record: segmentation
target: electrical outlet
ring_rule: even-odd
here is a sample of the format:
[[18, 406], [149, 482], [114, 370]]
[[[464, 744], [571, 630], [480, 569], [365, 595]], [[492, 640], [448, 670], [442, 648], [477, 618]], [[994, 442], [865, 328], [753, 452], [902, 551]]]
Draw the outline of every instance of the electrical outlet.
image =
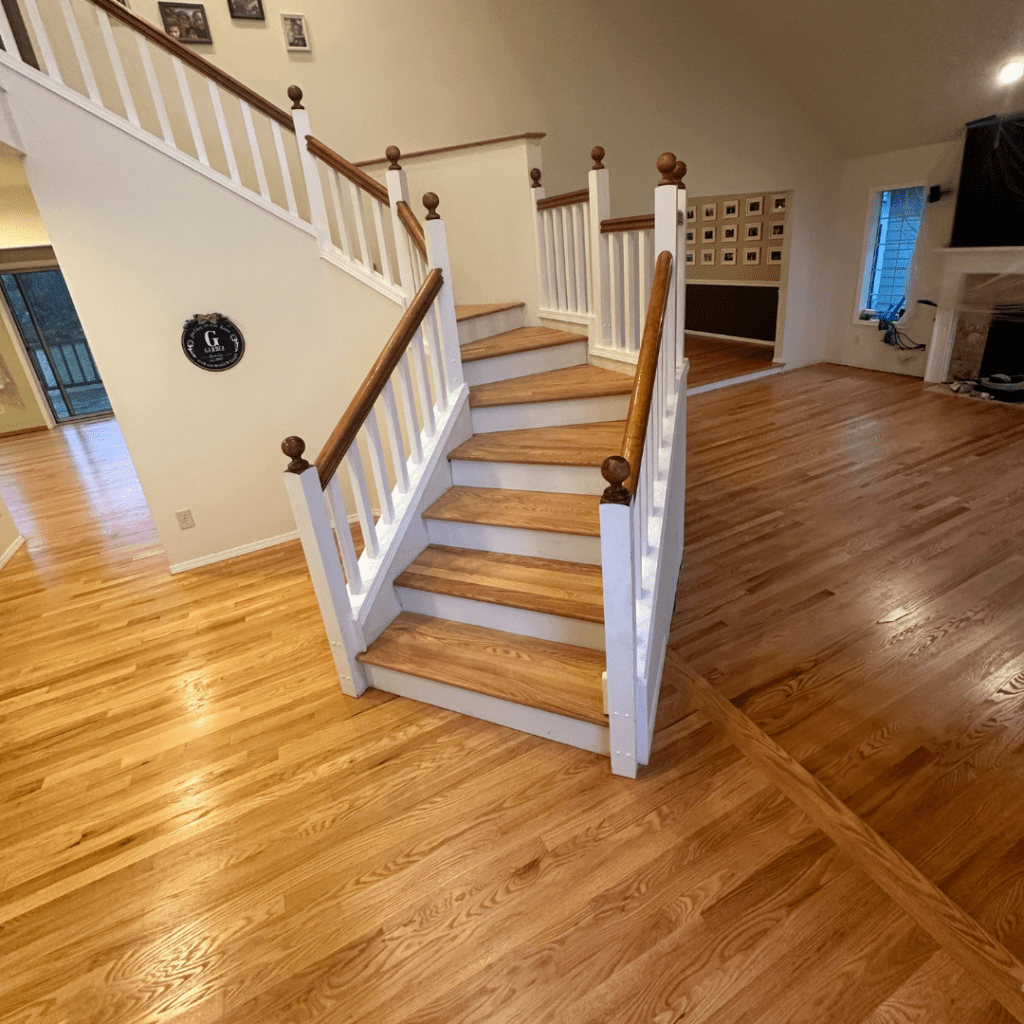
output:
[[191, 510], [187, 509], [175, 512], [175, 516], [177, 520], [180, 529], [184, 530], [195, 527], [195, 521]]

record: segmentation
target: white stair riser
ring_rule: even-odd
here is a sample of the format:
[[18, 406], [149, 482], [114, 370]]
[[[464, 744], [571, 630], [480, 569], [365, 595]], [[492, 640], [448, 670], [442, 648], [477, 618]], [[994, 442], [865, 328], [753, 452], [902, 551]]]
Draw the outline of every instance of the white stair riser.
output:
[[383, 691], [451, 710], [458, 713], [606, 756], [611, 754], [608, 728], [510, 702], [450, 685], [365, 663], [364, 669], [370, 686]]
[[428, 538], [432, 544], [576, 562], [599, 565], [601, 556], [599, 537], [585, 536], [474, 523], [454, 522], [445, 520], [425, 519]]
[[630, 395], [612, 395], [542, 402], [530, 402], [512, 405], [478, 407], [471, 410], [473, 429], [476, 434], [498, 431], [532, 428], [563, 426], [594, 422], [611, 421], [624, 419], [628, 411]]
[[451, 460], [453, 486], [461, 486], [532, 490], [556, 493], [575, 494], [601, 494], [607, 485], [601, 476], [600, 467], [531, 464], [466, 460]]
[[551, 614], [448, 595], [395, 586], [403, 610], [546, 640], [604, 651], [604, 624], [581, 621]]
[[586, 341], [583, 341], [520, 352], [467, 362], [463, 364], [464, 377], [469, 386], [500, 381], [537, 373], [585, 364], [587, 360]]
[[525, 307], [516, 307], [514, 308], [467, 319], [458, 322], [458, 336], [460, 345], [517, 329], [525, 326]]

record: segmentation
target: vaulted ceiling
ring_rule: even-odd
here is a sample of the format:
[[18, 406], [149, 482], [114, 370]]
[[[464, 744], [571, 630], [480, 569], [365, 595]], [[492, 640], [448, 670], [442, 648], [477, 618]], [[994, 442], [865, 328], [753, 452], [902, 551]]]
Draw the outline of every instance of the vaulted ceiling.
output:
[[996, 84], [995, 73], [1006, 60], [1024, 53], [1024, 3], [1017, 0], [731, 0], [715, 0], [709, 9], [727, 32], [734, 33], [763, 59], [845, 157], [859, 156], [955, 139], [968, 120], [1024, 108], [1024, 81], [1008, 87]]

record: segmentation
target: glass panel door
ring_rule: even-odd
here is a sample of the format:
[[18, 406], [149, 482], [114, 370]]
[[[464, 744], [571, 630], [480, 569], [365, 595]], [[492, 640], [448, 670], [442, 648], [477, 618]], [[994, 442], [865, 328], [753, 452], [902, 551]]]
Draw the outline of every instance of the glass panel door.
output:
[[31, 362], [56, 420], [61, 422], [76, 418], [111, 412], [111, 407], [59, 268], [0, 274], [0, 285], [12, 312]]

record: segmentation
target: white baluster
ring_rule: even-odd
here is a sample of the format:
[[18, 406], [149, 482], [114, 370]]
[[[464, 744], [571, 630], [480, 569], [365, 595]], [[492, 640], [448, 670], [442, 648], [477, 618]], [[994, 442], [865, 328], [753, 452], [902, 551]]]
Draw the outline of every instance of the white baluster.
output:
[[622, 351], [630, 351], [626, 333], [623, 257], [623, 232], [615, 232], [608, 235], [610, 247], [610, 279], [612, 286], [609, 302], [612, 327], [611, 334], [614, 347]]
[[363, 585], [344, 500], [337, 472], [331, 478], [325, 491], [335, 525], [335, 533], [341, 553], [349, 592], [354, 595], [362, 593]]
[[365, 224], [365, 215], [363, 203], [363, 194], [359, 187], [353, 182], [349, 181], [348, 185], [353, 215], [356, 227], [360, 250], [358, 258], [366, 270], [372, 273], [374, 269], [372, 258], [367, 242], [367, 236]]
[[329, 222], [324, 199], [319, 160], [309, 151], [306, 143], [307, 137], [312, 135], [308, 111], [301, 105], [302, 91], [296, 86], [290, 86], [287, 94], [293, 102], [291, 111], [310, 211], [311, 222], [316, 232], [322, 252], [332, 245]]
[[577, 204], [572, 207], [574, 224], [575, 254], [575, 272], [577, 303], [577, 312], [583, 314], [589, 313], [590, 307], [588, 288], [587, 256], [588, 250], [586, 238], [588, 218], [586, 204]]
[[546, 250], [548, 262], [549, 308], [554, 309], [559, 309], [559, 297], [557, 263], [557, 255], [555, 247], [555, 228], [554, 211], [549, 209], [542, 211], [544, 233], [546, 242]]
[[204, 165], [209, 166], [209, 161], [190, 90], [183, 63], [176, 57], [172, 57], [172, 62], [179, 87], [197, 158]]
[[629, 352], [639, 352], [643, 324], [640, 312], [640, 277], [638, 251], [639, 245], [639, 232], [633, 230], [624, 233], [623, 243], [624, 249], [623, 260], [625, 310], [624, 315]]
[[366, 554], [372, 559], [378, 557], [380, 551], [364, 468], [357, 445], [354, 441], [344, 458], [349, 474]]
[[109, 16], [103, 10], [97, 10], [97, 17], [99, 26], [110, 61], [127, 119], [133, 126], [140, 127], [140, 122], [118, 47], [113, 32]]
[[212, 79], [207, 79], [208, 90], [224, 152], [228, 165], [229, 175], [236, 184], [242, 184], [232, 142], [230, 137], [218, 86]]
[[565, 290], [565, 304], [563, 308], [567, 311], [575, 310], [577, 302], [575, 287], [574, 266], [574, 239], [572, 231], [571, 207], [562, 206], [556, 209], [557, 224], [561, 240], [561, 249], [564, 266]]
[[264, 199], [269, 201], [270, 197], [268, 181], [260, 150], [250, 107], [248, 103], [239, 97], [239, 105], [254, 166], [260, 193]]
[[94, 102], [102, 105], [102, 100], [86, 50], [80, 29], [70, 4], [70, 0], [59, 0], [73, 48], [81, 70], [89, 98]]
[[437, 402], [436, 407], [438, 414], [442, 414], [448, 403], [448, 391], [444, 371], [444, 349], [439, 334], [433, 305], [427, 312], [422, 323], [425, 346], [429, 357]]
[[595, 319], [592, 343], [612, 347], [612, 317], [610, 299], [611, 289], [609, 255], [609, 236], [601, 233], [601, 222], [610, 218], [610, 194], [608, 172], [603, 165], [604, 149], [596, 146], [591, 154], [595, 162], [594, 167], [589, 173], [589, 243], [590, 247], [591, 309]]
[[155, 108], [163, 139], [170, 146], [175, 146], [175, 140], [162, 93], [153, 63], [148, 40], [140, 34], [136, 34], [136, 44]]
[[432, 310], [439, 317], [442, 339], [446, 376], [452, 391], [456, 390], [463, 384], [464, 380], [457, 326], [452, 280], [445, 224], [436, 212], [438, 203], [436, 195], [428, 193], [423, 200], [429, 211], [425, 223], [425, 234], [429, 266], [442, 270], [443, 283]]
[[394, 286], [394, 278], [392, 272], [389, 252], [385, 232], [383, 215], [384, 205], [377, 199], [371, 197], [370, 202], [373, 214], [381, 266], [381, 272], [389, 286]]
[[425, 348], [425, 332], [420, 328], [408, 347], [413, 356], [413, 361], [414, 376], [420, 400], [421, 415], [424, 421], [424, 430], [428, 439], [433, 437], [436, 431], [436, 424], [434, 414], [434, 405], [431, 399], [430, 390], [428, 364], [430, 360]]
[[416, 466], [422, 461], [423, 455], [420, 433], [420, 428], [418, 424], [411, 374], [411, 368], [410, 350], [408, 347], [398, 365], [398, 378], [402, 396], [402, 405], [410, 447], [411, 458]]
[[392, 380], [390, 378], [385, 385], [381, 395], [385, 424], [391, 451], [391, 461], [395, 476], [397, 490], [401, 495], [409, 490], [409, 480], [405, 449], [399, 424], [397, 406]]
[[361, 666], [355, 656], [366, 647], [355, 623], [316, 468], [311, 466], [300, 474], [286, 472], [285, 481], [310, 574], [325, 626], [343, 693], [357, 697], [366, 689], [366, 683]]
[[339, 246], [343, 254], [347, 257], [352, 258], [352, 248], [343, 207], [343, 198], [341, 192], [341, 175], [333, 169], [328, 169], [328, 175], [329, 193], [332, 199], [332, 205], [334, 210], [339, 237]]
[[568, 310], [567, 299], [566, 263], [564, 228], [564, 223], [560, 215], [563, 208], [551, 209], [552, 223], [553, 249], [555, 260], [555, 276], [557, 301], [555, 309]]
[[[276, 120], [271, 120], [271, 128], [273, 137], [288, 208], [292, 216], [298, 216], [296, 200], [282, 134], [282, 128]], [[304, 140], [296, 139], [296, 143], [301, 151], [305, 145]]]
[[43, 68], [49, 76], [58, 82], [63, 83], [63, 78], [37, 5], [35, 0], [23, 0], [28, 19], [33, 31], [35, 46], [42, 60]]
[[0, 3], [0, 41], [8, 55], [13, 59], [17, 59], [20, 53], [14, 33], [5, 9]]
[[363, 425], [367, 440], [367, 447], [379, 503], [381, 523], [385, 526], [390, 525], [394, 520], [394, 509], [378, 422], [376, 416], [376, 406], [370, 412]]

